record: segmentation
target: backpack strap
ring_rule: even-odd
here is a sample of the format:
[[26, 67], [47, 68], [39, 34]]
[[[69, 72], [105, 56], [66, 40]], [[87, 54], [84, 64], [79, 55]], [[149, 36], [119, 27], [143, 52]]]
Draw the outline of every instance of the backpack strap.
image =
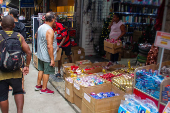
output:
[[3, 29], [2, 31], [1, 29], [0, 34], [2, 34], [2, 37], [5, 39], [9, 38], [9, 37]]

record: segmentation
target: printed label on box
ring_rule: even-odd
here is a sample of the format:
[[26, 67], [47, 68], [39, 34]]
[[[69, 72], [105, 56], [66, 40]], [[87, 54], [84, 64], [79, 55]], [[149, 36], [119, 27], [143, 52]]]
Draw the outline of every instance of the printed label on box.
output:
[[85, 56], [80, 56], [80, 59], [83, 59], [84, 57]]
[[74, 83], [74, 87], [78, 90], [80, 90], [80, 85], [76, 83]]
[[70, 92], [68, 88], [66, 86], [66, 92], [69, 96], [70, 94]]
[[79, 49], [78, 54], [81, 54], [81, 50], [80, 51]]
[[91, 102], [91, 98], [85, 93], [84, 94], [84, 98], [90, 103]]

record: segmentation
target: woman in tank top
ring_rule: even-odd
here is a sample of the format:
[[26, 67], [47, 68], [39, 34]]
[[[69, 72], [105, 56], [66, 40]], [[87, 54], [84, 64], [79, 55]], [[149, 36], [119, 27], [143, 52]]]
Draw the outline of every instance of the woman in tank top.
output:
[[[109, 36], [110, 40], [111, 39], [119, 40], [122, 36], [124, 36], [126, 32], [124, 23], [122, 22], [120, 14], [116, 13], [113, 15], [113, 17], [112, 21], [109, 27], [107, 28], [111, 29]], [[119, 55], [119, 53], [115, 53], [117, 54], [111, 54], [111, 61], [115, 62], [118, 61]]]

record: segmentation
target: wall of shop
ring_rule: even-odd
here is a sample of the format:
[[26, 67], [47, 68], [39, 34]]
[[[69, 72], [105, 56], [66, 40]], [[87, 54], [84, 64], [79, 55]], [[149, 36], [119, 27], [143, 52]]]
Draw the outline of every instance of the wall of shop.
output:
[[[168, 0], [167, 11], [166, 15], [166, 19], [164, 31], [167, 32], [169, 32], [170, 34], [170, 1]], [[164, 54], [163, 61], [169, 61], [170, 59], [170, 50], [165, 49]]]
[[[81, 45], [85, 50], [85, 54], [88, 55], [95, 55], [96, 53], [94, 51], [93, 44], [96, 43], [94, 44], [98, 43], [100, 35], [101, 35], [102, 25], [103, 27], [103, 21], [109, 14], [112, 1], [110, 0], [109, 1], [105, 0], [95, 0], [91, 5], [88, 0], [84, 0], [83, 15], [83, 19], [82, 34], [81, 38], [82, 38], [80, 43]], [[89, 41], [93, 38], [94, 38], [94, 41], [92, 42]], [[88, 8], [91, 7], [91, 10]]]

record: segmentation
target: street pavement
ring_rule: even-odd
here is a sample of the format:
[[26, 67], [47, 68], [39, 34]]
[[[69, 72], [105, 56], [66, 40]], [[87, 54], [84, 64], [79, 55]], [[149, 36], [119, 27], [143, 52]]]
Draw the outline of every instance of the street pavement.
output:
[[[38, 72], [34, 67], [32, 63], [32, 61], [30, 67], [30, 72], [29, 74], [25, 76], [25, 83], [24, 83], [26, 94], [23, 96], [25, 96], [24, 109], [24, 113], [75, 113], [75, 112], [67, 102], [54, 88], [49, 82], [47, 87], [56, 92], [53, 94], [40, 94], [40, 92], [39, 91], [35, 91], [34, 88], [36, 84]], [[10, 92], [9, 95], [9, 113], [17, 113], [16, 105], [15, 104], [14, 97], [12, 96], [12, 92]]]

